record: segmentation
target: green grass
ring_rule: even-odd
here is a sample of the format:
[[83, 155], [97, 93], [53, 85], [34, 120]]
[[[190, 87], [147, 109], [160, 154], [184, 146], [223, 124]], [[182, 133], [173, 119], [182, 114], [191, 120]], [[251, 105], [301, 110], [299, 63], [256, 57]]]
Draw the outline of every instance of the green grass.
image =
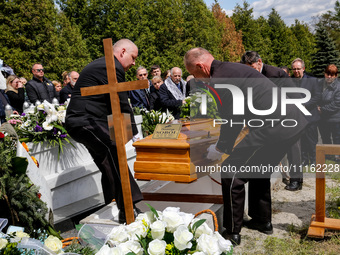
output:
[[[274, 237], [267, 237], [264, 242], [264, 252], [251, 254], [270, 254], [289, 255], [293, 254], [304, 255], [317, 254], [332, 255], [336, 255], [340, 254], [340, 231], [335, 231], [325, 230], [325, 239], [312, 239], [307, 237], [308, 225], [301, 227], [297, 227], [291, 224], [287, 229], [290, 234], [289, 238], [285, 239]], [[332, 178], [336, 183], [326, 188], [327, 199], [326, 202], [327, 207], [326, 212], [327, 217], [340, 219], [340, 172], [334, 173], [327, 173], [327, 178]], [[334, 162], [326, 160], [326, 163], [334, 163]]]

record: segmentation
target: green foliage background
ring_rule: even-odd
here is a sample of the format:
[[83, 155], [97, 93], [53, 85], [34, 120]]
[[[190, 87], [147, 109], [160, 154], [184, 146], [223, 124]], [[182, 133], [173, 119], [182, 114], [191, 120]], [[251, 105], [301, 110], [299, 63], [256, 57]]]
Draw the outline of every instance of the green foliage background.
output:
[[[31, 79], [31, 66], [37, 62], [42, 63], [46, 70], [46, 78], [61, 80], [61, 72], [73, 70], [80, 72], [84, 66], [93, 60], [103, 55], [102, 39], [107, 38], [112, 38], [114, 42], [122, 38], [128, 38], [135, 42], [139, 49], [139, 56], [135, 67], [128, 71], [127, 80], [134, 80], [136, 70], [140, 64], [149, 69], [154, 64], [160, 64], [162, 72], [175, 66], [182, 67], [185, 78], [188, 74], [183, 67], [183, 57], [186, 51], [193, 47], [201, 46], [212, 52], [216, 59], [236, 61], [240, 49], [258, 51], [265, 63], [277, 66], [290, 66], [291, 61], [298, 57], [306, 61], [306, 72], [315, 72], [319, 76], [319, 70], [334, 60], [327, 58], [319, 60], [318, 53], [325, 50], [316, 37], [318, 22], [325, 24], [323, 29], [328, 31], [329, 38], [339, 51], [340, 45], [340, 5], [338, 0], [335, 4], [334, 10], [315, 18], [312, 26], [296, 19], [293, 25], [287, 26], [274, 8], [267, 17], [261, 16], [255, 19], [253, 14], [253, 10], [245, 0], [242, 6], [237, 4], [229, 22], [235, 23], [227, 27], [235, 27], [236, 31], [242, 35], [242, 42], [235, 38], [234, 43], [240, 46], [237, 50], [233, 45], [234, 53], [225, 52], [226, 47], [225, 43], [226, 33], [234, 32], [222, 30], [227, 26], [219, 24], [220, 20], [214, 18], [212, 6], [206, 6], [203, 0], [114, 0], [6, 0], [2, 0], [0, 4], [0, 57], [7, 64], [13, 68], [16, 74]], [[227, 59], [232, 55], [234, 59]]]

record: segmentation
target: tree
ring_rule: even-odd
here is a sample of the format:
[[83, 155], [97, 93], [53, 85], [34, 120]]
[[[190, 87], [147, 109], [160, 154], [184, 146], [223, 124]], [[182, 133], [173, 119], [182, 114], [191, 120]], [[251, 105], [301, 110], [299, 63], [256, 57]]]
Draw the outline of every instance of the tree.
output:
[[217, 2], [212, 6], [212, 12], [216, 20], [217, 20], [221, 36], [221, 40], [219, 48], [221, 57], [219, 59], [222, 61], [232, 61], [230, 62], [236, 61], [240, 59], [244, 52], [244, 48], [242, 42], [242, 32], [236, 32], [235, 25], [231, 18], [228, 18], [225, 13]]
[[103, 55], [102, 42], [102, 38], [112, 38], [114, 42], [122, 38], [127, 38], [135, 42], [139, 49], [139, 55], [137, 59], [136, 66], [130, 69], [127, 73], [127, 79], [135, 79], [135, 73], [136, 69], [140, 64], [147, 68], [154, 64], [159, 64], [163, 71], [176, 66], [181, 67], [185, 73], [183, 61], [183, 57], [186, 51], [193, 47], [200, 46], [212, 51], [213, 54], [218, 54], [218, 48], [220, 40], [216, 21], [211, 12], [207, 7], [203, 0], [179, 0], [173, 1], [161, 0], [157, 1], [149, 0], [118, 0], [114, 1], [108, 0], [58, 0], [61, 9], [71, 21], [79, 26], [92, 58], [97, 58]]
[[237, 4], [233, 11], [232, 19], [235, 24], [236, 30], [242, 32], [242, 42], [244, 47], [246, 51], [256, 51], [260, 54], [262, 58], [268, 60], [272, 59], [271, 41], [269, 35], [270, 28], [269, 28], [267, 20], [261, 16], [257, 19], [254, 18], [253, 13], [253, 8], [249, 8], [250, 6], [245, 0], [243, 3], [243, 7]]
[[267, 64], [278, 66], [287, 65], [290, 61], [293, 55], [296, 50], [296, 46], [295, 41], [293, 37], [292, 31], [287, 27], [282, 19], [275, 9], [273, 8], [271, 12], [268, 17], [268, 24], [270, 29], [269, 33], [269, 37], [271, 41], [271, 49], [273, 56], [272, 60]]
[[[307, 71], [310, 71], [312, 67], [312, 55], [316, 52], [315, 47], [315, 36], [312, 34], [308, 25], [299, 21], [296, 19], [294, 24], [290, 26], [290, 30], [292, 31], [294, 38], [294, 42], [293, 42], [296, 47], [293, 48], [290, 61], [292, 61], [296, 58], [300, 58], [304, 60]], [[289, 64], [291, 63], [287, 63], [287, 65]]]
[[321, 23], [328, 32], [330, 37], [333, 39], [337, 49], [338, 50], [340, 51], [340, 2], [337, 0], [334, 7], [334, 11], [329, 11], [323, 14], [315, 19], [315, 27], [318, 27]]
[[33, 0], [14, 0], [10, 1], [1, 1], [0, 6], [0, 27], [1, 31], [0, 38], [1, 58], [7, 64], [12, 67], [17, 75], [28, 78], [32, 77], [31, 68], [34, 63], [42, 63], [46, 71], [46, 76], [50, 79], [56, 79], [61, 78], [61, 72], [70, 68], [79, 69], [89, 60], [89, 56], [79, 33], [79, 29], [72, 27], [61, 13], [58, 13], [53, 0], [43, 0], [39, 1]]
[[316, 45], [317, 51], [313, 56], [312, 61], [313, 59], [313, 74], [318, 77], [323, 77], [325, 68], [329, 64], [334, 64], [338, 66], [339, 67], [340, 62], [339, 55], [339, 51], [337, 50], [334, 42], [330, 36], [328, 31], [325, 28], [322, 23], [319, 23], [317, 28], [316, 29]]

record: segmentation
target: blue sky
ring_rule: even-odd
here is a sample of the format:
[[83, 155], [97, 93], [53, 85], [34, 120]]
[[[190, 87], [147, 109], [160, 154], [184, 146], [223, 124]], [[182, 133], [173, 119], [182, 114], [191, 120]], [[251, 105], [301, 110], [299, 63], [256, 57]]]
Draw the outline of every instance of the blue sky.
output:
[[[329, 10], [334, 11], [334, 7], [336, 0], [298, 0], [300, 1], [292, 0], [247, 0], [253, 10], [253, 14], [255, 18], [263, 15], [266, 19], [272, 8], [276, 10], [287, 25], [293, 24], [295, 19], [303, 21], [309, 25], [312, 21], [312, 17], [319, 15], [328, 11]], [[219, 3], [229, 16], [234, 8], [238, 3], [242, 8], [243, 4], [243, 0], [218, 0]], [[210, 8], [214, 0], [204, 0], [209, 8]]]

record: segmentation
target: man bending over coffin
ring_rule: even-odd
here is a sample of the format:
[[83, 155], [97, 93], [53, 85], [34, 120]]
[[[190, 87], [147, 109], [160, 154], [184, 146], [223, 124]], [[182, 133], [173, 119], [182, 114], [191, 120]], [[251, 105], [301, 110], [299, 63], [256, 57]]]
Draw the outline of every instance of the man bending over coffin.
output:
[[[267, 170], [271, 167], [276, 167], [287, 151], [300, 137], [307, 122], [302, 112], [304, 110], [300, 104], [286, 104], [286, 115], [281, 113], [281, 91], [277, 86], [259, 72], [248, 66], [238, 63], [222, 62], [217, 60], [206, 50], [202, 48], [194, 48], [185, 53], [184, 63], [188, 72], [198, 78], [210, 78], [210, 86], [214, 87], [220, 117], [229, 123], [221, 125], [219, 141], [209, 149], [207, 158], [213, 160], [220, 158], [224, 152], [230, 156], [221, 164], [222, 174], [222, 190], [224, 205], [223, 225], [226, 229], [222, 235], [237, 245], [241, 242], [240, 230], [243, 224], [249, 228], [257, 230], [271, 235], [273, 229], [271, 222], [272, 215], [271, 206], [270, 181], [270, 171], [265, 171], [260, 167], [267, 166]], [[245, 182], [249, 182], [249, 216], [253, 219], [243, 223], [245, 196]], [[249, 127], [249, 133], [233, 150], [234, 142], [245, 124]], [[284, 126], [285, 119], [294, 120], [294, 125]], [[247, 167], [261, 170], [246, 173]], [[266, 115], [258, 115], [259, 111], [263, 112], [270, 109]], [[274, 91], [276, 91], [276, 109], [273, 97]], [[249, 96], [253, 102], [247, 101]], [[264, 124], [258, 126], [259, 122]], [[256, 125], [252, 121], [256, 120]]]

